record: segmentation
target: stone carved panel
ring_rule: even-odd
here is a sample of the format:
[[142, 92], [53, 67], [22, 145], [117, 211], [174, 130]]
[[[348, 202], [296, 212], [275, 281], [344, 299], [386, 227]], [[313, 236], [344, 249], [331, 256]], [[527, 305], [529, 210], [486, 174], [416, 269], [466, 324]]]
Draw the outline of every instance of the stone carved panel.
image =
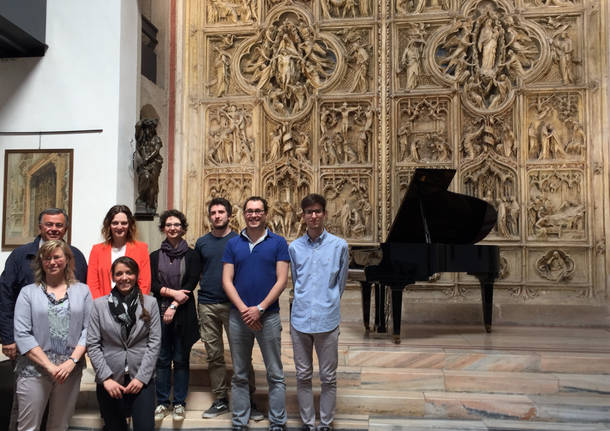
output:
[[245, 105], [226, 104], [219, 106], [212, 106], [207, 112], [207, 120], [208, 130], [206, 135], [207, 147], [205, 162], [214, 166], [237, 164], [251, 164], [254, 160], [255, 143], [252, 116], [252, 107]]
[[528, 176], [529, 191], [528, 196], [528, 237], [533, 240], [555, 241], [560, 240], [586, 240], [586, 208], [584, 200], [585, 185], [583, 172], [576, 170], [567, 170], [549, 169], [531, 171]]
[[469, 163], [473, 160], [479, 160], [487, 158], [487, 154], [492, 154], [496, 157], [502, 158], [505, 162], [516, 166], [518, 151], [518, 143], [514, 132], [515, 128], [513, 120], [513, 111], [509, 110], [501, 114], [490, 116], [469, 115], [466, 111], [463, 115], [464, 120], [463, 123], [464, 128], [460, 143], [461, 157], [464, 163]]
[[242, 88], [249, 94], [261, 94], [265, 109], [268, 115], [277, 120], [300, 119], [311, 110], [314, 94], [331, 86], [344, 74], [346, 53], [344, 46], [333, 34], [317, 30], [312, 24], [312, 17], [308, 12], [295, 5], [290, 8], [277, 7], [271, 11], [264, 27], [254, 36], [248, 39], [238, 48], [233, 60], [237, 80]]
[[497, 210], [497, 223], [490, 234], [491, 238], [513, 239], [519, 236], [520, 230], [520, 218], [521, 210], [518, 200], [518, 182], [516, 172], [510, 167], [500, 161], [489, 158], [471, 166], [463, 171], [462, 178], [463, 192], [468, 195], [478, 197], [486, 201]]
[[[203, 206], [207, 215], [207, 207], [212, 199], [218, 197], [222, 197], [228, 199], [232, 204], [232, 216], [230, 222], [230, 227], [236, 231], [240, 231], [244, 224], [242, 204], [248, 196], [252, 196], [254, 183], [253, 178], [253, 173], [245, 173], [240, 170], [228, 168], [226, 169], [213, 171], [206, 175], [204, 181], [206, 185], [205, 190]], [[208, 217], [203, 217], [203, 232], [207, 232], [210, 228]]]
[[366, 103], [322, 103], [320, 109], [320, 131], [319, 150], [321, 165], [326, 166], [370, 164], [374, 134], [375, 110], [370, 104]]
[[207, 5], [206, 20], [207, 24], [217, 24], [246, 25], [258, 22], [259, 16], [259, 2], [256, 0], [237, 0], [233, 1], [215, 0], [208, 0], [205, 4]]
[[582, 104], [580, 94], [576, 93], [543, 93], [529, 96], [527, 100], [528, 104], [527, 119], [527, 142], [528, 160], [533, 161], [546, 161], [550, 160], [563, 161], [582, 160], [586, 154], [586, 136], [582, 122]]
[[339, 18], [343, 19], [367, 17], [372, 14], [372, 0], [319, 0], [321, 15], [321, 19], [330, 19]]
[[[205, 204], [221, 181], [229, 184], [216, 194], [228, 194], [238, 207], [247, 194], [269, 195], [271, 227], [292, 239], [300, 233], [298, 200], [306, 193], [320, 190], [329, 200], [330, 229], [357, 245], [383, 241], [415, 167], [455, 168], [457, 173], [450, 190], [488, 200], [498, 212], [499, 222], [485, 242], [501, 245], [501, 277], [496, 284], [497, 303], [592, 304], [607, 296], [606, 276], [609, 215], [605, 215], [608, 164], [603, 147], [607, 141], [602, 126], [606, 117], [603, 42], [607, 29], [599, 0], [395, 0], [388, 2], [349, 0], [252, 0], [250, 13], [241, 0], [226, 3], [216, 0], [189, 8], [184, 87], [184, 142], [186, 146], [184, 200], [189, 216], [205, 213]], [[444, 275], [407, 295], [418, 302], [450, 297], [453, 302], [479, 302], [476, 280], [468, 275]], [[566, 253], [565, 267], [575, 267], [571, 276], [557, 282], [552, 250]], [[245, 188], [233, 183], [242, 177], [248, 179], [247, 191], [231, 197], [231, 192]], [[244, 222], [238, 213], [233, 226]]]
[[466, 108], [474, 112], [499, 112], [513, 102], [516, 88], [523, 82], [531, 81], [548, 65], [550, 52], [544, 30], [533, 21], [525, 20], [516, 15], [510, 2], [470, 1], [464, 6], [463, 13], [433, 34], [426, 46], [427, 68], [439, 79], [449, 85], [463, 87], [462, 102]]
[[357, 170], [334, 170], [321, 173], [321, 188], [324, 195], [331, 204], [327, 224], [329, 230], [345, 238], [357, 241], [369, 240], [373, 237], [374, 216], [371, 196], [373, 183], [370, 171], [366, 169]]
[[528, 253], [527, 265], [529, 273], [528, 277], [531, 281], [542, 282], [548, 286], [547, 288], [560, 289], [576, 289], [580, 295], [588, 296], [592, 293], [591, 286], [588, 284], [590, 279], [589, 270], [590, 258], [588, 249], [568, 247], [563, 246], [555, 248], [531, 249]]
[[236, 47], [243, 38], [239, 38], [232, 35], [215, 36], [208, 39], [207, 54], [209, 58], [207, 72], [207, 79], [204, 85], [204, 93], [212, 97], [218, 98], [243, 93], [235, 83], [235, 79], [232, 77], [233, 67], [231, 63]]
[[395, 153], [397, 163], [447, 163], [453, 160], [453, 147], [450, 142], [447, 128], [450, 115], [450, 100], [445, 97], [431, 97], [422, 99], [409, 98], [399, 101], [397, 117], [399, 125], [396, 138], [397, 146]]

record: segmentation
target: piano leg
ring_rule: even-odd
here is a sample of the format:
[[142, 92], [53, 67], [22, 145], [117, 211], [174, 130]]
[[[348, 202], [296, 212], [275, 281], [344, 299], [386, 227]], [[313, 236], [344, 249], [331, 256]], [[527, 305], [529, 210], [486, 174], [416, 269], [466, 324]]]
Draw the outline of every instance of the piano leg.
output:
[[385, 286], [379, 283], [375, 283], [375, 329], [377, 333], [386, 333], [385, 314]]
[[482, 303], [484, 324], [486, 332], [490, 333], [492, 325], [493, 303], [493, 288], [494, 282], [496, 277], [494, 275], [484, 274], [478, 274], [475, 276], [479, 279], [481, 287]]
[[370, 314], [371, 292], [371, 284], [367, 282], [361, 281], [360, 284], [361, 284], [362, 302], [363, 320], [365, 331], [365, 335], [368, 336], [370, 329]]
[[395, 344], [400, 344], [401, 317], [402, 311], [402, 305], [403, 285], [391, 285], [392, 293], [392, 308], [393, 326], [393, 330], [392, 339]]

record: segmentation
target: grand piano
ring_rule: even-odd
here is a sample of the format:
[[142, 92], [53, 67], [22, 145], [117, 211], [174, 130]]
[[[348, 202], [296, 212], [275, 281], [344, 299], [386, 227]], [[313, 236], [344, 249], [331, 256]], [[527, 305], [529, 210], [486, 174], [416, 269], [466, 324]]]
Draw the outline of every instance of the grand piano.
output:
[[[418, 281], [428, 281], [432, 275], [444, 272], [465, 272], [476, 277], [480, 282], [482, 298], [483, 318], [486, 331], [491, 333], [493, 300], [493, 285], [499, 271], [499, 247], [492, 245], [474, 245], [487, 236], [496, 223], [497, 214], [494, 208], [483, 200], [447, 190], [455, 174], [454, 169], [417, 169], [414, 174], [386, 239], [379, 250], [368, 247], [352, 247], [352, 262], [350, 273], [359, 279], [362, 288], [363, 320], [367, 333], [369, 329], [371, 287], [375, 284], [375, 325], [378, 332], [386, 332], [385, 321], [385, 288], [391, 289], [393, 328], [392, 337], [395, 343], [400, 343], [403, 288]], [[377, 265], [360, 264], [370, 262], [375, 254], [382, 257]]]

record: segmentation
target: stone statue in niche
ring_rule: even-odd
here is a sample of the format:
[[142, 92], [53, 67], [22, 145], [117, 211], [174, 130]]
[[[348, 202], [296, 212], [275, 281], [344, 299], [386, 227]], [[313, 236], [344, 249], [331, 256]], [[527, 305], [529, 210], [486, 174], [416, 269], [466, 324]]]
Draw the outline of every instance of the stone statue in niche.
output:
[[325, 104], [321, 106], [320, 117], [320, 144], [321, 163], [325, 165], [348, 164], [363, 164], [370, 162], [370, 151], [373, 134], [373, 121], [375, 110], [369, 105], [348, 105], [346, 101], [341, 104]]
[[163, 162], [163, 159], [160, 153], [162, 142], [156, 131], [158, 123], [158, 119], [142, 119], [135, 125], [136, 150], [134, 154], [134, 160], [137, 179], [137, 185], [138, 195], [136, 201], [136, 214], [140, 216], [151, 217], [155, 215], [157, 207], [157, 201], [159, 189], [159, 178]]
[[501, 110], [509, 104], [514, 94], [514, 89], [525, 76], [537, 67], [542, 67], [539, 61], [542, 52], [543, 30], [534, 33], [534, 24], [522, 22], [522, 18], [511, 14], [501, 3], [480, 2], [469, 16], [457, 17], [445, 29], [435, 44], [435, 60], [437, 71], [444, 79], [454, 83], [458, 87], [463, 86], [462, 101], [476, 110], [494, 112]]
[[399, 162], [415, 162], [424, 161], [447, 162], [452, 159], [452, 148], [449, 144], [446, 126], [449, 103], [445, 100], [429, 98], [420, 100], [410, 99], [400, 104], [399, 109], [400, 127], [397, 134]]
[[320, 0], [321, 11], [324, 18], [349, 18], [364, 17], [369, 15], [369, 0]]
[[363, 40], [365, 36], [361, 34], [356, 30], [350, 29], [337, 33], [341, 36], [347, 50], [348, 67], [352, 70], [349, 74], [351, 81], [348, 92], [367, 92], [369, 83], [369, 67], [371, 46], [367, 40]]
[[412, 24], [407, 30], [407, 43], [401, 55], [396, 68], [396, 74], [405, 73], [405, 89], [411, 90], [417, 87], [419, 83], [419, 78], [421, 74], [422, 60], [422, 53], [426, 43], [425, 39], [426, 27], [424, 23]]
[[580, 239], [584, 237], [585, 209], [582, 203], [582, 173], [577, 171], [539, 171], [530, 175], [530, 198], [528, 206], [528, 215], [530, 232], [536, 239], [546, 239], [550, 237], [560, 239]]
[[568, 254], [561, 250], [556, 249], [554, 250], [550, 250], [536, 261], [536, 265], [535, 267], [538, 274], [545, 279], [556, 282], [568, 281], [573, 278], [575, 267], [575, 262]]
[[214, 97], [221, 97], [227, 93], [229, 89], [231, 72], [230, 68], [231, 60], [231, 53], [230, 49], [234, 46], [234, 39], [232, 35], [228, 35], [223, 37], [218, 45], [212, 47], [213, 52], [217, 54], [216, 55], [213, 63], [215, 75], [213, 79], [206, 84], [206, 87], [215, 87], [214, 92]]
[[217, 23], [233, 24], [242, 23], [248, 23], [258, 21], [257, 8], [257, 0], [239, 0], [232, 2], [217, 0], [208, 0], [207, 7], [208, 22], [212, 24]]
[[560, 77], [563, 84], [570, 84], [575, 82], [575, 77], [574, 68], [575, 64], [580, 63], [574, 57], [574, 45], [569, 33], [570, 25], [569, 21], [561, 16], [559, 18], [551, 16], [540, 22], [547, 29], [553, 61], [557, 66]]
[[329, 40], [320, 36], [308, 22], [306, 17], [292, 11], [281, 14], [266, 27], [260, 31], [255, 41], [246, 47], [244, 52], [240, 54], [240, 67], [238, 72], [244, 81], [263, 96], [266, 105], [274, 118], [283, 119], [300, 115], [309, 107], [313, 93], [324, 86], [336, 71], [338, 50]]
[[367, 178], [342, 177], [325, 178], [323, 182], [324, 193], [329, 202], [334, 206], [330, 220], [328, 222], [328, 229], [333, 232], [339, 232], [343, 237], [352, 238], [363, 238], [371, 234], [372, 212], [372, 207], [368, 193]]
[[208, 143], [207, 160], [214, 165], [228, 164], [253, 161], [253, 151], [254, 141], [251, 130], [252, 122], [252, 113], [247, 107], [239, 107], [234, 104], [227, 104], [215, 109], [211, 109], [208, 118], [209, 131], [208, 134]]

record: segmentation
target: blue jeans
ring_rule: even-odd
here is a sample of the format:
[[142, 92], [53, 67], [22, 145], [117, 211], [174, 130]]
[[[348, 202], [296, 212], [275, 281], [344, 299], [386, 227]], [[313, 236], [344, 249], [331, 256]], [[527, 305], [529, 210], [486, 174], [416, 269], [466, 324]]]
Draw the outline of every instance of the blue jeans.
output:
[[173, 361], [174, 383], [174, 405], [184, 405], [188, 391], [189, 379], [189, 363], [191, 347], [185, 345], [183, 337], [178, 336], [174, 333], [173, 322], [167, 325], [161, 321], [162, 335], [162, 339], [160, 353], [157, 361], [156, 372], [156, 385], [157, 405], [170, 405], [171, 377], [171, 364]]
[[232, 379], [231, 405], [233, 415], [232, 419], [233, 425], [247, 426], [250, 415], [250, 396], [248, 382], [250, 364], [254, 339], [256, 339], [262, 354], [267, 374], [267, 380], [269, 388], [269, 420], [271, 424], [285, 424], [287, 420], [287, 414], [285, 406], [285, 395], [286, 391], [283, 368], [281, 360], [281, 333], [282, 327], [279, 312], [266, 314], [261, 317], [262, 330], [256, 331], [249, 328], [242, 320], [238, 310], [232, 309], [230, 313], [229, 324], [230, 329], [228, 333], [234, 372]]

